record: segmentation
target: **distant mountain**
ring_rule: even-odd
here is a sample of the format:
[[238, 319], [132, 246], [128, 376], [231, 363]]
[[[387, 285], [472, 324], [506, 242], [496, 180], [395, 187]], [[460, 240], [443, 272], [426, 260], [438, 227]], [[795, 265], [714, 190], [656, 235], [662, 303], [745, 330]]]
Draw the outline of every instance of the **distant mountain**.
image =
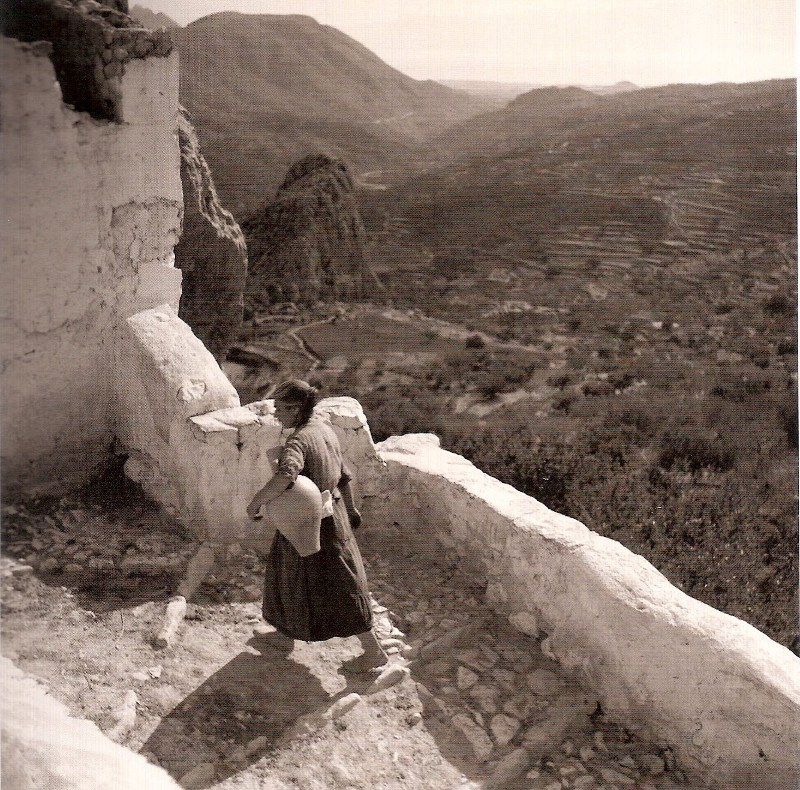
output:
[[342, 159], [351, 165], [357, 181], [361, 172], [408, 167], [408, 162], [427, 157], [426, 140], [465, 118], [492, 107], [492, 103], [431, 81], [417, 81], [392, 68], [359, 43], [335, 29], [300, 15], [249, 15], [225, 12], [206, 17], [174, 32], [181, 59], [181, 100], [193, 116], [206, 157], [210, 163], [223, 202], [242, 218], [274, 193], [289, 165], [306, 154], [321, 153]]
[[[754, 127], [783, 144], [793, 138], [796, 80], [786, 79], [751, 83], [720, 83], [709, 85], [681, 84], [617, 92], [605, 95], [577, 87], [535, 89], [519, 96], [502, 109], [476, 116], [449, 129], [439, 141], [456, 157], [481, 153], [496, 153], [521, 147], [549, 147], [566, 144], [606, 145], [619, 138], [625, 140], [625, 147], [685, 150], [690, 135], [693, 150], [723, 143], [725, 148], [730, 141], [752, 135]], [[754, 114], [761, 113], [762, 120], [754, 125]]]
[[609, 86], [582, 86], [598, 95], [609, 95], [636, 90], [640, 90], [640, 87], [633, 83], [628, 81], [621, 81]]
[[444, 85], [474, 95], [491, 99], [499, 103], [505, 103], [538, 86], [531, 83], [515, 83], [492, 81], [470, 80], [438, 80]]
[[151, 30], [155, 30], [163, 28], [171, 29], [180, 27], [180, 25], [168, 16], [162, 13], [153, 11], [138, 5], [133, 5], [129, 12], [129, 16], [141, 22], [144, 27]]
[[[499, 103], [505, 103], [516, 98], [520, 95], [536, 89], [545, 88], [542, 84], [472, 80], [439, 80], [443, 85], [475, 95], [491, 99]], [[598, 95], [607, 95], [641, 89], [630, 81], [621, 81], [611, 85], [583, 85], [579, 87]]]

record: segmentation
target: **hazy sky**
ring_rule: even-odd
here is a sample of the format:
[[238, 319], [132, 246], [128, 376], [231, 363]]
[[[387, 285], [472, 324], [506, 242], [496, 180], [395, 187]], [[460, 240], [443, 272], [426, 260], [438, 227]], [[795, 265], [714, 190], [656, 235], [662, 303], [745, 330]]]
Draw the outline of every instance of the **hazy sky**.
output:
[[129, 0], [165, 14], [184, 25], [200, 17], [223, 10], [269, 14], [303, 13], [345, 32], [404, 73], [418, 79], [471, 79], [542, 84], [609, 84], [626, 79], [643, 86], [683, 82], [706, 83], [721, 81], [741, 82], [795, 76], [795, 0]]

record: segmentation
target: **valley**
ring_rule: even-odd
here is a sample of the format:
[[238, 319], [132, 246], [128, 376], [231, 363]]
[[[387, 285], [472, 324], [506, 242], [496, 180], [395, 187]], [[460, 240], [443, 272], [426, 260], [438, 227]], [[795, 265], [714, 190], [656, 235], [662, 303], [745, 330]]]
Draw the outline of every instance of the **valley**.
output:
[[[597, 89], [544, 87], [502, 97], [498, 87], [466, 85], [474, 94], [404, 78], [348, 38], [305, 18], [254, 17], [248, 30], [241, 15], [214, 15], [182, 31], [183, 93], [224, 202], [240, 222], [272, 195], [292, 162], [316, 150], [338, 157], [350, 166], [365, 237], [365, 256], [378, 285], [359, 301], [273, 302], [258, 295], [258, 274], [251, 275], [242, 334], [224, 366], [245, 402], [267, 397], [275, 383], [290, 375], [311, 379], [329, 395], [353, 395], [364, 405], [375, 440], [405, 432], [436, 432], [446, 448], [466, 456], [482, 469], [642, 555], [684, 591], [761, 629], [797, 652], [797, 324], [796, 81]], [[220, 60], [196, 58], [217, 39], [221, 53], [236, 39], [248, 42], [235, 74]], [[293, 58], [312, 46], [318, 56], [296, 69]]]

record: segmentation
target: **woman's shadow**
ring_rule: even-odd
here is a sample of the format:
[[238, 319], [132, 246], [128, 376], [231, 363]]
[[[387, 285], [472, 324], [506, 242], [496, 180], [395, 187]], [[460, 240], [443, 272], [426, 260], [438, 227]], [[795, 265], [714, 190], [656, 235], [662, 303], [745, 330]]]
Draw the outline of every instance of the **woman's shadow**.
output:
[[335, 698], [351, 690], [350, 688], [332, 698], [308, 667], [290, 658], [290, 648], [270, 639], [271, 634], [251, 638], [247, 644], [252, 649], [243, 651], [216, 672], [163, 718], [139, 751], [153, 755], [164, 769], [178, 780], [192, 769], [198, 769], [198, 779], [192, 786], [209, 786], [245, 769], [271, 751], [274, 745], [299, 717], [328, 707]]

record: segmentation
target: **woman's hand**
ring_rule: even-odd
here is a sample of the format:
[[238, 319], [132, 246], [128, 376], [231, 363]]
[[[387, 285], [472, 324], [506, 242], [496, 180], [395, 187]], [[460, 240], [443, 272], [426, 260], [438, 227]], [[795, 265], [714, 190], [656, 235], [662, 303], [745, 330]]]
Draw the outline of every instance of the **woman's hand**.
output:
[[348, 511], [348, 515], [351, 527], [354, 530], [358, 529], [361, 526], [362, 518], [360, 513], [357, 509], [353, 508]]
[[261, 497], [257, 494], [253, 499], [246, 509], [248, 516], [253, 520], [257, 520], [261, 518], [260, 511], [265, 503]]

